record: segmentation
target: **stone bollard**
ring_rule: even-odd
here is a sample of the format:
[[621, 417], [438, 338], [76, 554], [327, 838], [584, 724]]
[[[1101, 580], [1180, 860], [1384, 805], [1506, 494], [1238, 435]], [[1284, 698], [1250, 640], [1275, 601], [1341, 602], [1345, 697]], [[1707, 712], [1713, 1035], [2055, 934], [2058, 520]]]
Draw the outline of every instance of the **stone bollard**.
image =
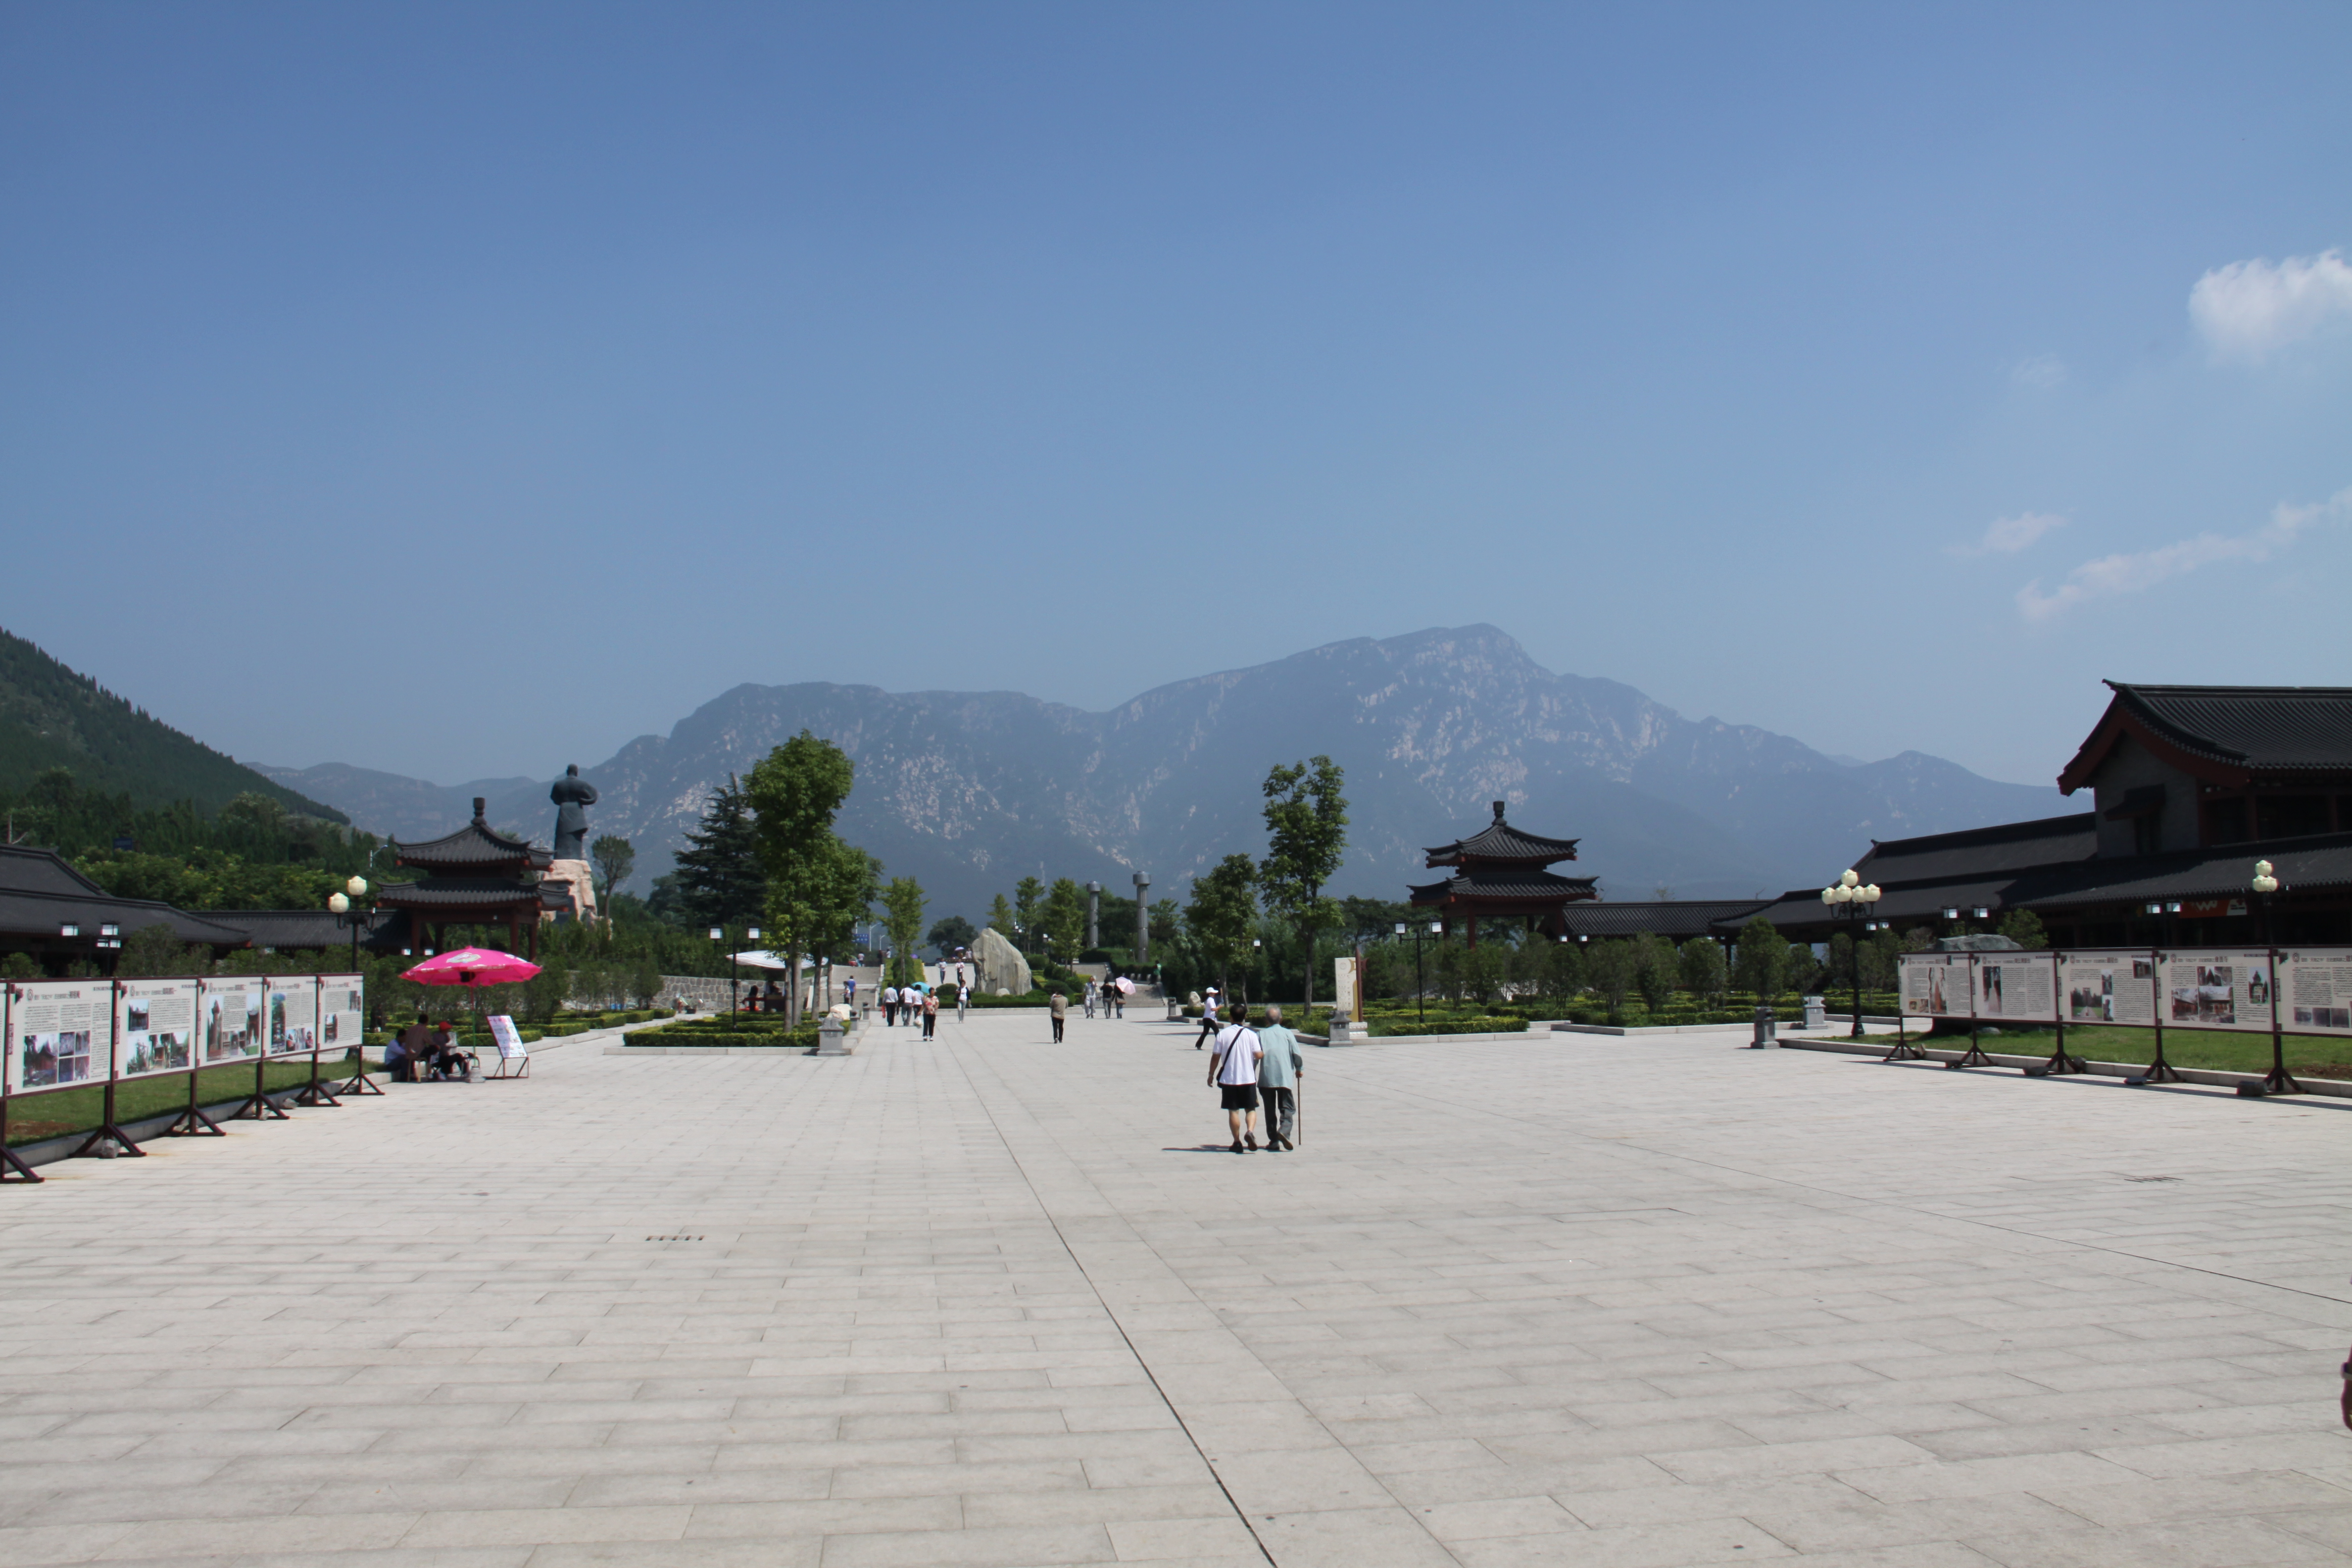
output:
[[1803, 1026], [1810, 1031], [1824, 1027], [1826, 1024], [1826, 1011], [1824, 996], [1817, 995], [1806, 995], [1801, 998]]
[[1754, 1037], [1749, 1048], [1764, 1048], [1768, 1047], [1777, 1047], [1777, 1023], [1774, 1009], [1768, 1005], [1758, 1005], [1753, 1012]]
[[1171, 994], [1167, 1000], [1167, 1021], [1172, 1023], [1181, 1022], [1183, 1018], [1181, 1004]]
[[844, 1056], [854, 1054], [854, 1048], [849, 1042], [839, 1019], [828, 1016], [820, 1026], [818, 1056]]
[[1328, 1026], [1328, 1044], [1331, 1047], [1349, 1047], [1354, 1044], [1353, 1026], [1349, 1019], [1343, 1016], [1335, 1015]]

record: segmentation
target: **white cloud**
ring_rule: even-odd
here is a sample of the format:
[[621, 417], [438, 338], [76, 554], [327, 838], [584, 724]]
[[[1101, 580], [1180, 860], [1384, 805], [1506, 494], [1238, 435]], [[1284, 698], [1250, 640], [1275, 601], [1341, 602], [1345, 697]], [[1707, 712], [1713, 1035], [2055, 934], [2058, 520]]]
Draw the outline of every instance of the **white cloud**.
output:
[[2332, 318], [2352, 316], [2352, 270], [2338, 250], [2331, 249], [2313, 257], [2291, 257], [2274, 266], [2264, 258], [2238, 261], [2206, 273], [2192, 289], [2189, 302], [2190, 317], [2217, 356], [2259, 361], [2273, 350], [2319, 332]]
[[1975, 552], [2015, 553], [2026, 549], [2049, 531], [2064, 526], [2067, 521], [2063, 516], [2027, 512], [2012, 517], [1998, 519], [1989, 526]]
[[2068, 366], [2058, 355], [2044, 353], [2021, 361], [2011, 368], [2011, 379], [2017, 384], [2039, 388], [2048, 388], [2063, 384], [2068, 375]]
[[2039, 579], [2025, 585], [2015, 596], [2020, 612], [2027, 620], [2042, 621], [2089, 600], [2142, 591], [2164, 581], [2214, 564], [2235, 562], [2263, 563], [2288, 549], [2316, 522], [2352, 517], [2352, 489], [2346, 489], [2324, 503], [2301, 506], [2280, 503], [2267, 524], [2247, 535], [2202, 534], [2145, 552], [2111, 554], [2076, 566], [2054, 590], [2044, 594]]

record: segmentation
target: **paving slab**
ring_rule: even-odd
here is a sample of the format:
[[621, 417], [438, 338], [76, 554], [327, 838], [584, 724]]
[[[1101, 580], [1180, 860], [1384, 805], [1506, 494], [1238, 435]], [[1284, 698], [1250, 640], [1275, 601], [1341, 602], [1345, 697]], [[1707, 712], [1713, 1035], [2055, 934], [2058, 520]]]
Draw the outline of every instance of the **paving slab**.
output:
[[2352, 1558], [2352, 1440], [2336, 1422], [2334, 1370], [2352, 1332], [2352, 1106], [1744, 1049], [1736, 1033], [1634, 1039], [1563, 1035], [1310, 1051], [1301, 1151], [1233, 1155], [1189, 1027], [1076, 1017], [1056, 1047], [1042, 1015], [979, 1013], [938, 1033], [875, 1027], [854, 1057], [657, 1058], [550, 1050], [523, 1082], [416, 1086], [121, 1161], [51, 1164], [46, 1185], [0, 1191], [0, 1563], [910, 1565], [940, 1563], [1675, 1564], [1792, 1558], [1826, 1565], [2332, 1563]]

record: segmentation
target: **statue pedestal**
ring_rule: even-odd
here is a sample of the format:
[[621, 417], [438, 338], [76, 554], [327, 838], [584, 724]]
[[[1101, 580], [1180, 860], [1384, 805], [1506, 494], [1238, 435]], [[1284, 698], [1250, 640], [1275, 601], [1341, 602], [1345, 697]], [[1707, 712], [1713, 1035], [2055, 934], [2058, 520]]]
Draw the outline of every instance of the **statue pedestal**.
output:
[[588, 862], [577, 859], [554, 860], [543, 876], [543, 880], [563, 882], [570, 884], [578, 915], [583, 921], [593, 921], [599, 917], [594, 881]]

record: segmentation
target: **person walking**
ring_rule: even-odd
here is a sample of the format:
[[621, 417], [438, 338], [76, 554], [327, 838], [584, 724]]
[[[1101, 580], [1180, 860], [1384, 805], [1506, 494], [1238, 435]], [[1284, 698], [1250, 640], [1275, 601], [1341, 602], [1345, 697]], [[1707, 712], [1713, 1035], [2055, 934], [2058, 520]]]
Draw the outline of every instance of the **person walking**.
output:
[[1203, 1007], [1202, 1030], [1195, 1042], [1196, 1050], [1202, 1049], [1204, 1042], [1217, 1037], [1221, 1027], [1219, 1015], [1219, 994], [1213, 986], [1206, 994]]
[[940, 1005], [937, 991], [929, 991], [924, 996], [922, 1005], [923, 1015], [922, 1037], [928, 1040], [935, 1037], [936, 1025]]
[[884, 1013], [886, 1027], [895, 1024], [898, 1002], [898, 992], [895, 986], [886, 984], [879, 994]]
[[1266, 1007], [1267, 1023], [1257, 1031], [1261, 1045], [1258, 1081], [1264, 1104], [1269, 1151], [1296, 1150], [1295, 1142], [1297, 1079], [1303, 1075], [1303, 1062], [1295, 1034], [1283, 1025], [1281, 1007], [1276, 1005]]
[[1049, 1007], [1051, 1018], [1052, 1039], [1054, 1043], [1063, 1043], [1067, 1006], [1067, 997], [1058, 990], [1050, 995]]
[[956, 999], [959, 1022], [963, 1022], [966, 1016], [970, 994], [970, 988], [959, 978], [956, 988]]
[[1222, 1107], [1225, 1110], [1232, 1136], [1231, 1152], [1238, 1154], [1256, 1148], [1255, 1119], [1259, 1102], [1257, 1084], [1262, 1047], [1258, 1034], [1247, 1026], [1244, 1013], [1236, 1011], [1234, 1021], [1219, 1032], [1209, 1077], [1220, 1089]]
[[1087, 980], [1082, 997], [1084, 1016], [1090, 1020], [1094, 1017], [1097, 993], [1096, 982], [1090, 975]]

